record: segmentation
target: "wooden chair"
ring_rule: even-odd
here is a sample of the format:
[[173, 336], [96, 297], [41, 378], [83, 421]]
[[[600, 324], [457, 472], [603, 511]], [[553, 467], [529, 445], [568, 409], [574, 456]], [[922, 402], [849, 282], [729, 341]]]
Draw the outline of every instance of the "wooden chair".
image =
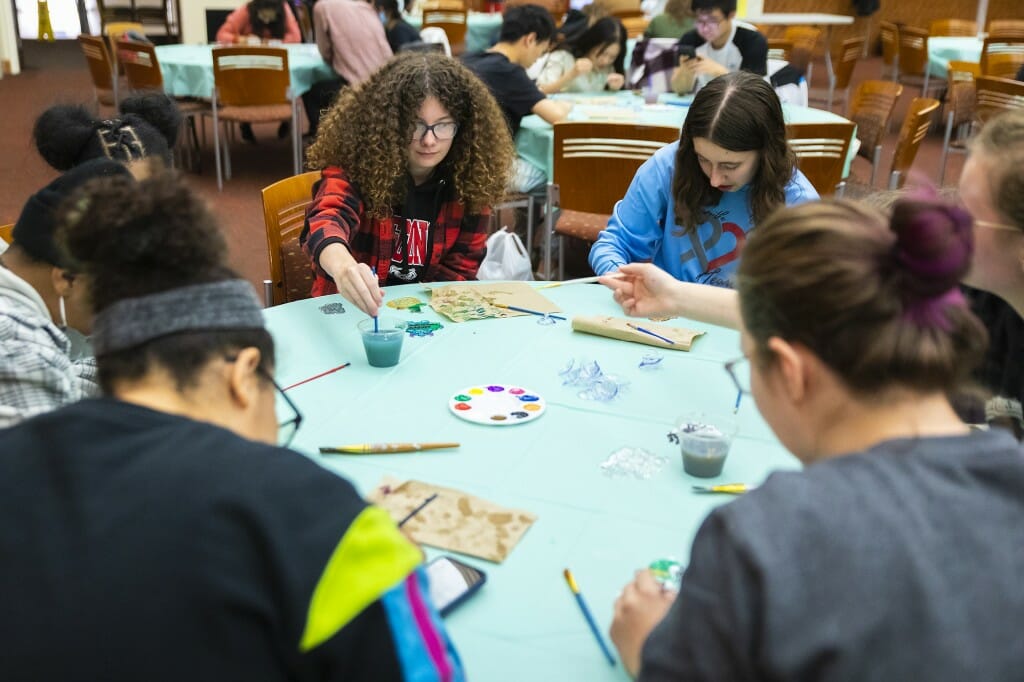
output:
[[1024, 63], [1024, 38], [1017, 39], [1009, 38], [995, 38], [989, 37], [984, 40], [980, 63], [982, 75], [1003, 78], [1015, 78], [1018, 71]]
[[642, 15], [635, 17], [625, 17], [620, 20], [626, 32], [627, 39], [634, 40], [640, 38], [646, 30], [649, 24], [649, 19]]
[[971, 20], [955, 19], [938, 19], [930, 22], [928, 32], [932, 36], [976, 36], [978, 32], [976, 22]]
[[444, 30], [453, 56], [460, 56], [465, 50], [465, 41], [467, 26], [468, 11], [464, 6], [460, 9], [450, 8], [432, 8], [423, 10], [422, 28], [438, 27]]
[[983, 124], [996, 115], [1005, 111], [1024, 108], [1024, 83], [1015, 80], [983, 76], [976, 78], [976, 117]]
[[101, 37], [82, 34], [77, 38], [85, 57], [93, 83], [95, 99], [95, 107], [98, 113], [100, 104], [110, 106], [116, 109], [118, 100], [117, 81], [115, 74], [115, 68], [106, 44]]
[[821, 196], [836, 194], [842, 196], [843, 173], [855, 127], [853, 123], [800, 123], [787, 125], [787, 142], [796, 155], [799, 170], [805, 175]]
[[939, 108], [940, 103], [937, 99], [915, 97], [912, 101], [901, 128], [894, 154], [888, 186], [889, 191], [902, 188], [920, 145], [930, 126], [932, 114]]
[[894, 23], [886, 21], [880, 21], [880, 39], [881, 45], [883, 66], [890, 70], [890, 76], [891, 80], [898, 80], [899, 72], [899, 27]]
[[[298, 114], [298, 99], [291, 87], [288, 54], [287, 49], [264, 47], [223, 47], [212, 49], [214, 88], [211, 104], [218, 186], [221, 191], [224, 177], [231, 179], [231, 169], [226, 136], [221, 149], [221, 123], [260, 123], [290, 121], [293, 146], [293, 173], [299, 175], [301, 168], [301, 150]], [[222, 172], [222, 150], [224, 159]]]
[[321, 177], [320, 171], [311, 171], [284, 179], [262, 189], [262, 195], [269, 263], [270, 280], [264, 291], [265, 305], [267, 307], [310, 297], [313, 275], [310, 261], [299, 244], [299, 236], [304, 226], [306, 210], [312, 199], [312, 187]]
[[117, 50], [116, 46], [118, 42], [124, 39], [126, 34], [130, 31], [141, 35], [145, 35], [145, 31], [143, 25], [137, 22], [109, 22], [104, 25], [104, 35], [107, 41], [108, 48], [116, 68], [118, 77], [124, 76], [123, 67], [117, 59]]
[[861, 142], [857, 154], [870, 161], [872, 165], [869, 184], [873, 187], [881, 159], [882, 145], [896, 103], [903, 91], [903, 85], [892, 81], [868, 80], [860, 83], [854, 95], [848, 118], [857, 125], [857, 138]]
[[834, 68], [834, 84], [830, 88], [827, 103], [827, 109], [831, 112], [836, 91], [842, 93], [840, 99], [849, 109], [849, 91], [853, 74], [857, 64], [863, 55], [865, 38], [861, 37], [847, 39], [842, 42]]
[[772, 59], [789, 62], [793, 46], [792, 41], [781, 38], [773, 38], [767, 39], [768, 47], [768, 59]]
[[564, 279], [567, 243], [564, 237], [571, 237], [589, 244], [595, 242], [599, 232], [604, 229], [616, 202], [623, 197], [640, 165], [662, 147], [679, 139], [679, 129], [675, 127], [622, 123], [588, 122], [565, 122], [554, 125], [553, 170], [551, 181], [548, 185], [544, 258], [544, 274], [551, 279], [552, 238], [557, 234], [559, 242], [559, 279]]
[[966, 153], [966, 141], [976, 117], [976, 80], [980, 75], [980, 66], [976, 63], [951, 60], [948, 67], [947, 82], [947, 94], [945, 104], [946, 125], [937, 183], [941, 186], [944, 182], [945, 172], [948, 155], [951, 151]]
[[940, 89], [945, 84], [941, 81], [931, 81], [928, 66], [928, 41], [929, 35], [926, 30], [909, 26], [900, 26], [899, 31], [899, 81], [905, 84], [921, 87], [922, 97], [927, 97], [929, 86]]
[[13, 233], [14, 223], [9, 223], [11, 224], [0, 225], [0, 239], [4, 242], [9, 245], [13, 242]]
[[813, 63], [821, 36], [821, 29], [807, 26], [790, 26], [785, 29], [783, 39], [793, 43], [787, 60], [792, 65], [805, 73], [809, 84], [812, 79]]
[[988, 35], [991, 38], [1013, 38], [1024, 39], [1024, 20], [993, 20], [989, 22]]
[[[128, 86], [133, 91], [164, 91], [164, 81], [154, 45], [125, 40], [121, 40], [116, 43], [117, 58], [123, 69]], [[175, 98], [178, 110], [186, 120], [189, 139], [191, 144], [178, 144], [180, 148], [188, 152], [188, 166], [198, 165], [199, 155], [199, 143], [196, 123], [199, 116], [210, 112], [210, 107], [207, 103], [190, 99]]]

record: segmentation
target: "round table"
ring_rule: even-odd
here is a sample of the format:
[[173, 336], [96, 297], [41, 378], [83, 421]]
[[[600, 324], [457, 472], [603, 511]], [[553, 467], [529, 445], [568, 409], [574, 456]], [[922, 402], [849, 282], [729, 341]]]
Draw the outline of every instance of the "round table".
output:
[[[287, 391], [305, 418], [292, 447], [351, 480], [366, 495], [386, 475], [456, 488], [498, 504], [535, 513], [538, 519], [500, 566], [469, 557], [466, 561], [487, 572], [487, 585], [445, 620], [471, 680], [487, 681], [526, 680], [627, 680], [621, 664], [613, 668], [604, 660], [563, 578], [563, 568], [571, 568], [602, 631], [610, 626], [614, 599], [636, 569], [664, 556], [686, 562], [693, 535], [708, 511], [729, 499], [693, 493], [691, 485], [712, 482], [760, 482], [773, 470], [800, 466], [780, 445], [748, 399], [738, 409], [739, 432], [720, 478], [699, 480], [683, 473], [679, 449], [665, 437], [681, 413], [698, 408], [730, 413], [737, 393], [722, 364], [740, 354], [737, 332], [678, 319], [662, 323], [706, 331], [689, 352], [658, 350], [665, 357], [659, 370], [639, 370], [638, 363], [652, 347], [573, 332], [568, 321], [544, 327], [535, 315], [454, 323], [425, 307], [421, 314], [384, 308], [384, 315], [441, 322], [443, 328], [424, 338], [406, 337], [399, 366], [380, 370], [367, 365], [356, 324], [366, 317], [337, 295], [272, 307], [264, 312], [277, 346], [277, 382], [285, 387], [348, 361], [351, 366]], [[519, 383], [543, 396], [548, 411], [537, 420], [509, 427], [482, 426], [459, 419], [449, 412], [448, 399], [463, 388], [481, 383]], [[630, 382], [610, 403], [581, 399], [575, 386], [563, 386], [559, 372], [570, 358], [596, 360], [604, 370]], [[541, 290], [569, 318], [578, 315], [622, 315], [606, 288], [585, 283]], [[669, 458], [661, 471], [650, 478], [608, 477], [598, 466], [615, 450], [624, 446], [639, 447]], [[316, 454], [319, 447], [360, 443], [460, 441], [460, 449], [414, 454], [345, 456]], [[385, 301], [405, 296], [430, 299], [419, 284], [387, 288]], [[320, 307], [342, 301], [344, 314], [325, 314]]]

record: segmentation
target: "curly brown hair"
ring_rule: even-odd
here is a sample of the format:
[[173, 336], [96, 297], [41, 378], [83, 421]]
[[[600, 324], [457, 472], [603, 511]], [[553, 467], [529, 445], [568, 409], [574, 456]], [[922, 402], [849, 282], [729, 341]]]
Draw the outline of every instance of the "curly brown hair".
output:
[[388, 217], [395, 206], [403, 202], [407, 189], [408, 151], [419, 109], [428, 96], [436, 97], [460, 126], [441, 168], [451, 177], [457, 199], [473, 214], [501, 201], [508, 185], [515, 152], [508, 124], [490, 92], [476, 76], [454, 59], [437, 53], [404, 52], [397, 55], [361, 85], [343, 90], [320, 124], [317, 136], [307, 155], [308, 164], [312, 169], [340, 166], [358, 188], [369, 215], [378, 218]]
[[724, 149], [732, 151], [759, 151], [758, 166], [751, 183], [750, 208], [754, 226], [764, 219], [776, 208], [785, 203], [785, 188], [792, 178], [796, 165], [796, 158], [786, 142], [786, 129], [780, 101], [773, 88], [758, 75], [741, 71], [715, 78], [697, 93], [690, 108], [682, 128], [672, 183], [676, 221], [685, 235], [707, 219], [706, 209], [718, 205], [723, 192], [712, 186], [700, 166], [693, 144], [694, 138], [701, 137]]

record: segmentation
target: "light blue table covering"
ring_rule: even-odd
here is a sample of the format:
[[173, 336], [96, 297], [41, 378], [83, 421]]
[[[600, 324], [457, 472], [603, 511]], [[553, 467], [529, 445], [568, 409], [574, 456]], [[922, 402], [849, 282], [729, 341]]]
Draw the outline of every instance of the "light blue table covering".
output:
[[[213, 45], [166, 45], [155, 47], [164, 81], [165, 92], [174, 96], [185, 97], [211, 98], [214, 84], [212, 54]], [[282, 44], [288, 50], [291, 81], [293, 89], [298, 96], [307, 92], [315, 82], [332, 79], [338, 77], [330, 65], [321, 58], [316, 44]]]
[[[502, 15], [498, 13], [475, 12], [471, 11], [467, 15], [466, 45], [466, 52], [473, 52], [485, 50], [492, 46], [496, 40], [498, 32], [502, 22]], [[422, 14], [403, 15], [407, 22], [418, 30], [422, 27]]]
[[[567, 119], [571, 121], [603, 121], [667, 126], [680, 129], [689, 109], [693, 95], [680, 96], [669, 93], [659, 95], [658, 104], [645, 105], [643, 99], [628, 91], [613, 94], [599, 93], [572, 95], [562, 94], [553, 96], [557, 99], [568, 99], [576, 102]], [[545, 171], [549, 179], [553, 175], [553, 126], [538, 116], [531, 115], [523, 118], [515, 141], [518, 154], [532, 164]], [[787, 123], [827, 123], [832, 122], [849, 123], [847, 119], [825, 110], [783, 104], [783, 112]], [[847, 177], [858, 147], [855, 128], [843, 175]]]
[[929, 73], [933, 76], [945, 79], [947, 77], [949, 62], [953, 60], [965, 61], [979, 63], [983, 46], [983, 41], [975, 36], [937, 36], [928, 38], [928, 65]]
[[[336, 295], [267, 309], [266, 318], [277, 345], [277, 380], [286, 386], [350, 360], [352, 366], [288, 391], [306, 418], [292, 446], [352, 481], [360, 491], [369, 492], [385, 475], [423, 480], [534, 513], [539, 517], [502, 565], [466, 558], [487, 573], [487, 585], [446, 619], [471, 681], [498, 682], [513, 680], [602, 681], [627, 679], [621, 664], [613, 669], [605, 662], [561, 574], [571, 567], [602, 631], [610, 626], [614, 600], [636, 569], [655, 559], [673, 557], [685, 563], [693, 536], [708, 511], [729, 498], [693, 494], [690, 485], [710, 482], [761, 482], [772, 469], [797, 468], [798, 462], [777, 443], [750, 400], [739, 408], [739, 433], [720, 478], [700, 480], [683, 473], [679, 449], [665, 438], [679, 414], [699, 408], [731, 413], [737, 392], [721, 365], [740, 353], [736, 332], [677, 319], [664, 324], [707, 330], [690, 352], [663, 351], [663, 368], [644, 372], [636, 366], [650, 347], [572, 332], [568, 321], [542, 327], [534, 316], [453, 323], [429, 310], [419, 314], [385, 308], [386, 314], [408, 319], [439, 321], [445, 326], [431, 337], [405, 339], [400, 365], [385, 370], [368, 367], [355, 324], [365, 317], [346, 301], [344, 315], [324, 315], [317, 308], [343, 299]], [[468, 386], [493, 383], [520, 384], [546, 398], [549, 411], [534, 422], [504, 427], [481, 426], [458, 419], [448, 411], [448, 398]], [[578, 388], [563, 386], [558, 372], [570, 358], [589, 358], [630, 383], [623, 393], [607, 404], [578, 398]], [[570, 318], [575, 315], [622, 315], [607, 290], [599, 285], [575, 285], [542, 291]], [[598, 466], [621, 446], [641, 447], [669, 458], [662, 471], [649, 479], [607, 477]], [[318, 446], [374, 442], [411, 442], [458, 441], [459, 450], [407, 455], [319, 456]], [[387, 288], [386, 300], [412, 295], [428, 300], [417, 284]]]

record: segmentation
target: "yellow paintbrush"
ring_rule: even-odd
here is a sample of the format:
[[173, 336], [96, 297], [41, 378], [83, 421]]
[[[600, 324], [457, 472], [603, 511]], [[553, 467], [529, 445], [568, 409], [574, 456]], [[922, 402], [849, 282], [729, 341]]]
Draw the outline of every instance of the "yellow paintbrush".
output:
[[752, 486], [742, 483], [731, 483], [708, 486], [702, 486], [694, 485], [692, 487], [695, 492], [710, 493], [732, 494], [736, 495], [741, 494], [753, 489], [756, 486]]
[[415, 452], [440, 449], [457, 448], [461, 444], [450, 442], [442, 442], [440, 443], [390, 443], [358, 444], [335, 447], [320, 447], [318, 451], [322, 454], [381, 454]]

